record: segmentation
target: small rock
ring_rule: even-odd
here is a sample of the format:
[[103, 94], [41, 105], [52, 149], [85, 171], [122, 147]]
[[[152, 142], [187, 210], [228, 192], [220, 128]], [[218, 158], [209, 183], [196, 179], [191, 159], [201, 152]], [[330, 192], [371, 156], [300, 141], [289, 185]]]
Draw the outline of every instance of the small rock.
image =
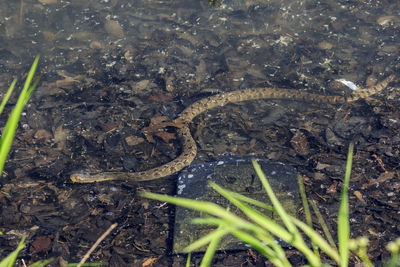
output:
[[133, 156], [127, 155], [126, 155], [122, 157], [122, 163], [125, 170], [135, 170], [137, 168], [138, 164], [137, 160]]
[[89, 46], [91, 49], [102, 49], [103, 47], [101, 43], [97, 41], [92, 41]]
[[325, 174], [324, 174], [320, 172], [316, 172], [315, 174], [314, 172], [314, 179], [317, 180], [324, 180], [326, 179]]
[[122, 26], [119, 23], [119, 22], [112, 20], [106, 20], [105, 24], [104, 25], [105, 31], [109, 34], [113, 36], [118, 38], [122, 38], [125, 36], [124, 33]]
[[396, 17], [391, 15], [385, 15], [387, 16], [382, 16], [378, 18], [376, 22], [380, 25], [383, 26], [387, 26], [391, 23], [396, 19]]
[[52, 134], [46, 130], [44, 129], [39, 129], [39, 131], [38, 129], [34, 135], [34, 138], [39, 140], [46, 139], [44, 140], [50, 139], [52, 138]]
[[67, 138], [70, 132], [70, 130], [66, 129], [63, 128], [61, 124], [60, 126], [57, 127], [54, 132], [54, 141], [57, 145], [57, 149], [60, 150], [64, 150], [66, 146], [66, 144]]
[[333, 165], [318, 162], [316, 167], [314, 168], [317, 170], [323, 170], [332, 166]]
[[332, 49], [333, 45], [331, 43], [324, 41], [323, 41], [318, 44], [318, 48], [322, 50], [328, 50]]
[[137, 82], [135, 85], [135, 89], [141, 91], [147, 88], [150, 82], [150, 80], [144, 80]]
[[134, 146], [139, 144], [143, 142], [144, 140], [144, 138], [136, 136], [132, 136], [134, 135], [125, 137], [125, 141], [128, 146]]
[[51, 242], [52, 244], [51, 238], [48, 236], [40, 236], [34, 240], [31, 245], [30, 249], [30, 253], [36, 253], [44, 251], [48, 251], [51, 247]]

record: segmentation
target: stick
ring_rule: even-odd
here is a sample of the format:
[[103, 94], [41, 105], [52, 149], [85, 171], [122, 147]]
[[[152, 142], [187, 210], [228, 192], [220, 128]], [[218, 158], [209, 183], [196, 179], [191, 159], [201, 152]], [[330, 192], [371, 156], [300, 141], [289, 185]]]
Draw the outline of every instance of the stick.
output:
[[114, 223], [101, 235], [89, 250], [84, 256], [81, 260], [77, 266], [77, 267], [81, 267], [86, 261], [89, 257], [90, 255], [97, 247], [103, 240], [117, 225], [117, 223]]

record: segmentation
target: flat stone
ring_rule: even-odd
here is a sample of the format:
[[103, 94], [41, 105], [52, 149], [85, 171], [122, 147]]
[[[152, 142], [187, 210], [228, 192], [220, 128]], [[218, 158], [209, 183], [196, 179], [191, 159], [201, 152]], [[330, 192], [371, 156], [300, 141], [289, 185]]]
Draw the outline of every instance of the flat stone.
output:
[[[210, 201], [225, 207], [230, 203], [208, 185], [208, 181], [213, 181], [219, 185], [226, 189], [263, 202], [270, 205], [269, 199], [258, 177], [253, 168], [251, 157], [237, 158], [227, 157], [218, 161], [191, 165], [182, 171], [178, 177], [177, 188], [177, 196], [204, 201]], [[296, 215], [299, 207], [298, 194], [297, 172], [292, 166], [286, 165], [280, 162], [274, 162], [264, 159], [257, 159], [269, 182], [276, 195], [287, 212], [292, 215]], [[207, 227], [203, 225], [196, 225], [189, 223], [192, 219], [202, 217], [199, 212], [177, 206], [175, 215], [174, 238], [173, 249], [175, 253], [182, 253], [183, 249], [191, 243], [197, 240], [214, 229], [213, 227]], [[221, 240], [219, 250], [231, 250], [248, 249], [249, 246], [238, 240], [234, 236], [228, 235]], [[273, 212], [263, 210], [262, 212], [271, 218], [275, 219], [278, 217]], [[239, 212], [230, 204], [230, 210], [240, 216]], [[205, 247], [198, 251], [205, 251]]]

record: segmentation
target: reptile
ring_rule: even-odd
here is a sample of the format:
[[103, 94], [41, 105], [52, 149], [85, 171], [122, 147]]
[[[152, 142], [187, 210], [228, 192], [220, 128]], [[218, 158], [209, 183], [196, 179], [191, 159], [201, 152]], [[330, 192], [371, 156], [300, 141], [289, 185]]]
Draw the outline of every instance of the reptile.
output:
[[178, 117], [172, 122], [182, 126], [177, 130], [178, 138], [182, 140], [182, 153], [175, 159], [163, 165], [148, 170], [137, 172], [99, 172], [95, 173], [82, 171], [71, 174], [70, 181], [78, 183], [88, 183], [112, 180], [127, 180], [135, 182], [148, 181], [162, 178], [178, 172], [192, 163], [197, 153], [197, 147], [189, 128], [189, 124], [195, 117], [204, 112], [211, 109], [224, 106], [230, 103], [261, 99], [278, 99], [300, 101], [315, 103], [342, 104], [352, 102], [361, 99], [366, 99], [372, 95], [381, 91], [385, 88], [395, 79], [395, 75], [390, 75], [381, 82], [370, 88], [356, 90], [347, 96], [329, 96], [288, 89], [267, 88], [267, 87], [239, 90], [217, 94], [202, 99], [195, 102], [182, 111]]

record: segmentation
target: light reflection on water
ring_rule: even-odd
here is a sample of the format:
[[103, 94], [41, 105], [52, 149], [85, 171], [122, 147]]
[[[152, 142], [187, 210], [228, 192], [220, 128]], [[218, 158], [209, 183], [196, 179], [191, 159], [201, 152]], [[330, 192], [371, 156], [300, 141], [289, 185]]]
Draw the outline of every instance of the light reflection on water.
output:
[[152, 75], [171, 80], [172, 86], [184, 86], [191, 90], [209, 87], [241, 87], [254, 86], [270, 80], [292, 87], [308, 85], [320, 88], [327, 87], [321, 79], [344, 78], [356, 83], [365, 83], [366, 73], [372, 72], [378, 75], [385, 73], [398, 54], [396, 33], [400, 24], [400, 18], [393, 13], [397, 4], [349, 3], [345, 1], [223, 1], [215, 6], [209, 6], [206, 1], [72, 1], [41, 0], [37, 2], [8, 1], [0, 4], [0, 36], [2, 44], [0, 66], [3, 72], [18, 70], [17, 62], [29, 63], [29, 58], [38, 53], [46, 58], [46, 71], [53, 73], [60, 69], [90, 76], [96, 70], [86, 65], [97, 64], [99, 59], [104, 73], [121, 61], [128, 65], [139, 60], [144, 68], [143, 73], [135, 73], [134, 78], [139, 80]]

